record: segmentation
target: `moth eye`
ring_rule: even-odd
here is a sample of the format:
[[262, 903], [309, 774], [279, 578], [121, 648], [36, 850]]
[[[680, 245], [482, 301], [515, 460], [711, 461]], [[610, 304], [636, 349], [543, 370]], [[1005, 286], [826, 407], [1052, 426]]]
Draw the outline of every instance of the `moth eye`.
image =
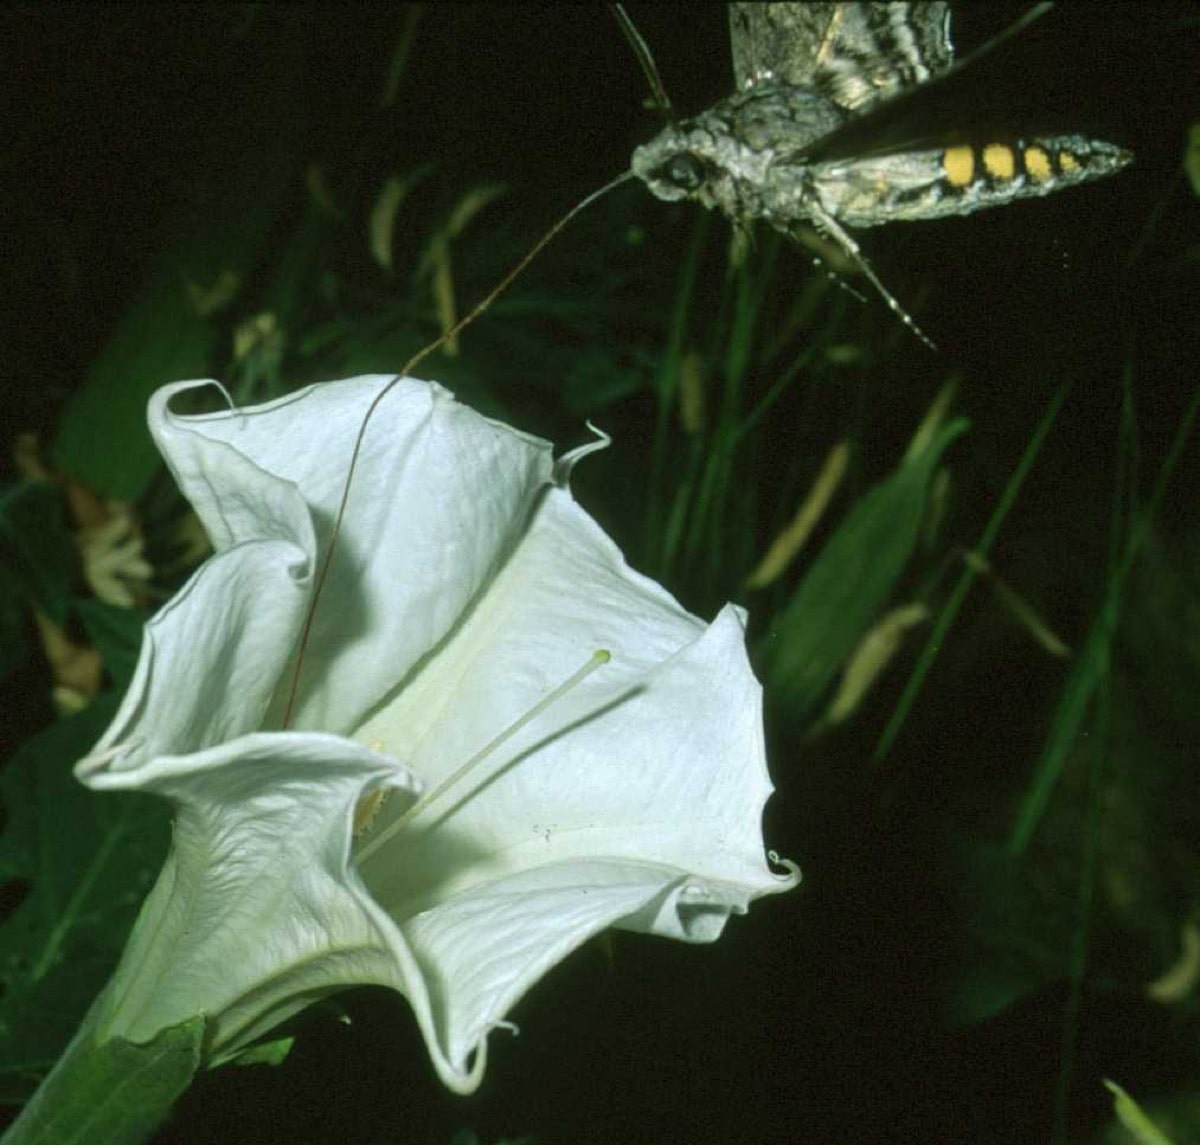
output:
[[689, 192], [696, 190], [706, 179], [708, 165], [689, 152], [680, 152], [664, 163], [657, 173], [659, 178], [682, 191]]

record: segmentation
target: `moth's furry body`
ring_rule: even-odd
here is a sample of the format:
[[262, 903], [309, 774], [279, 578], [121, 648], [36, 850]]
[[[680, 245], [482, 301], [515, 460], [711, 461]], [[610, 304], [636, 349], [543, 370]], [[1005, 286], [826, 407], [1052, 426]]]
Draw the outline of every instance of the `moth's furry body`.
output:
[[738, 226], [760, 219], [791, 235], [798, 226], [813, 225], [833, 238], [871, 280], [892, 307], [915, 330], [915, 325], [873, 275], [848, 230], [889, 223], [963, 215], [1023, 198], [1041, 196], [1118, 171], [1133, 159], [1119, 146], [1070, 134], [898, 148], [833, 157], [821, 153], [839, 129], [948, 68], [953, 61], [947, 3], [774, 3], [729, 5], [737, 92], [704, 112], [667, 128], [632, 154], [631, 171], [659, 198], [670, 201], [688, 198], [723, 212]]

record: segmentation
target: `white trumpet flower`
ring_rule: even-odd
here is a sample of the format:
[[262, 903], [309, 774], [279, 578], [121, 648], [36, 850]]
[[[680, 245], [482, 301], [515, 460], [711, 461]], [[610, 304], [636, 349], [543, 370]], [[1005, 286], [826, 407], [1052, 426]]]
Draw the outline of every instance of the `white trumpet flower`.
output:
[[459, 1093], [475, 1089], [485, 1069], [487, 1035], [535, 981], [586, 939], [610, 925], [705, 943], [754, 899], [795, 885], [794, 864], [773, 872], [764, 853], [760, 817], [771, 788], [765, 763], [760, 690], [746, 658], [742, 612], [728, 605], [709, 626], [688, 613], [660, 586], [630, 569], [613, 543], [572, 498], [565, 480], [580, 451], [554, 464], [549, 444], [469, 411], [437, 385], [404, 378], [382, 398], [364, 434], [346, 510], [293, 691], [296, 654], [361, 422], [389, 378], [373, 376], [320, 385], [258, 407], [189, 417], [171, 412], [176, 394], [211, 383], [185, 382], [163, 388], [150, 403], [150, 428], [180, 486], [208, 531], [216, 552], [148, 626], [136, 675], [112, 726], [76, 772], [91, 788], [156, 791], [175, 805], [172, 853], [140, 916], [118, 971], [92, 1019], [96, 1036], [141, 1041], [200, 1013], [208, 1020], [207, 1060], [223, 1061], [312, 1000], [352, 984], [387, 984], [409, 998], [440, 1078]]

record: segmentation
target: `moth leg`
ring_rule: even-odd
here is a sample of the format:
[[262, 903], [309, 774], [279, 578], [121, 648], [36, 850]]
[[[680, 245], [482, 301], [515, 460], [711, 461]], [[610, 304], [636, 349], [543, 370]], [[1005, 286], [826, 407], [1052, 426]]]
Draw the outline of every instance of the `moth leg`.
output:
[[861, 303], [867, 302], [866, 296], [850, 283], [847, 277], [858, 265], [841, 247], [835, 240], [824, 235], [814, 227], [800, 222], [789, 223], [781, 232], [811, 255], [812, 267], [821, 269], [830, 280]]
[[805, 203], [806, 211], [820, 229], [830, 236], [864, 275], [892, 310], [916, 336], [932, 350], [937, 350], [936, 345], [923, 331], [883, 284], [863, 255], [859, 246], [847, 231], [815, 199]]
[[729, 249], [729, 265], [731, 270], [739, 269], [747, 262], [755, 248], [755, 237], [754, 228], [751, 222], [745, 219], [733, 218], [732, 222]]

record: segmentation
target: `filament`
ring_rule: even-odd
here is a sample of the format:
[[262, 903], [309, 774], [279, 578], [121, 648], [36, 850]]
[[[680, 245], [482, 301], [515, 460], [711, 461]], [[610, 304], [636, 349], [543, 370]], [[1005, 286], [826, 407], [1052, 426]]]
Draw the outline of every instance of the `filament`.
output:
[[607, 650], [597, 650], [586, 663], [480, 749], [429, 792], [421, 797], [401, 815], [382, 829], [356, 852], [357, 861], [363, 862], [387, 841], [404, 829], [416, 816], [422, 813], [453, 788], [469, 773], [550, 707], [598, 669], [609, 662], [611, 655]]

